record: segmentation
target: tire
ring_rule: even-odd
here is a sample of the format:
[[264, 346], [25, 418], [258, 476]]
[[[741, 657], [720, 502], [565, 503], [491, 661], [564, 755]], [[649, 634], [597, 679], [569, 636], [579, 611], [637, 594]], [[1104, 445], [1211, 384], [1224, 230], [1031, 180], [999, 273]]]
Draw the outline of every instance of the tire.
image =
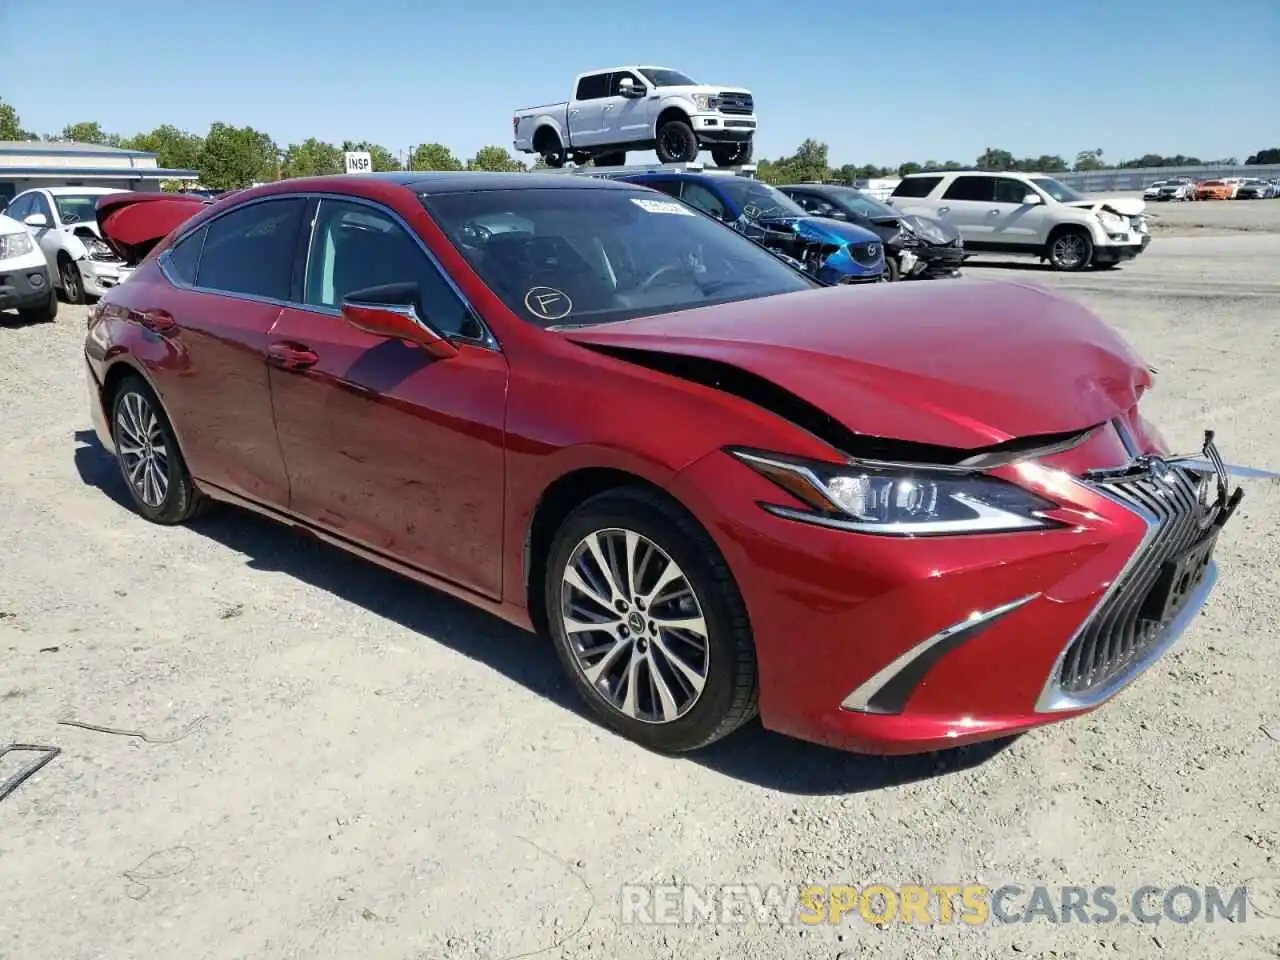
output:
[[[138, 512], [152, 522], [164, 525], [180, 524], [196, 515], [203, 505], [203, 498], [195, 487], [166, 414], [150, 387], [139, 376], [129, 375], [120, 384], [113, 397], [111, 427], [122, 475]], [[130, 455], [125, 448], [139, 449], [139, 455]]]
[[46, 302], [39, 307], [21, 308], [18, 312], [21, 319], [27, 322], [51, 322], [55, 320], [58, 310], [58, 301], [55, 289], [50, 289]]
[[566, 153], [558, 135], [551, 128], [543, 128], [548, 131], [537, 139], [535, 148], [539, 153], [543, 161], [549, 168], [558, 169], [563, 167], [566, 159]]
[[1093, 256], [1093, 243], [1088, 231], [1077, 227], [1067, 227], [1055, 232], [1050, 238], [1045, 248], [1045, 257], [1053, 268], [1060, 271], [1075, 271], [1082, 270], [1090, 264]]
[[900, 267], [895, 257], [886, 253], [885, 258], [885, 268], [881, 279], [886, 282], [898, 282], [901, 278], [901, 272]]
[[[648, 748], [665, 753], [694, 751], [726, 736], [755, 716], [758, 700], [755, 650], [744, 603], [730, 572], [713, 541], [697, 523], [665, 499], [639, 488], [620, 488], [591, 497], [568, 516], [555, 535], [548, 560], [544, 594], [551, 636], [562, 665], [580, 696], [606, 727]], [[636, 585], [625, 581], [616, 567], [607, 581], [591, 550], [593, 542], [603, 556], [626, 561], [626, 545], [633, 535], [640, 576]], [[678, 575], [653, 593], [651, 609], [646, 609], [635, 588], [652, 591], [668, 570], [667, 560], [674, 565]], [[656, 619], [702, 621], [703, 630], [655, 627]], [[605, 625], [603, 629], [567, 631], [566, 609], [573, 613], [573, 622]], [[618, 605], [604, 606], [565, 577], [572, 577]], [[593, 683], [586, 671], [604, 669]], [[613, 584], [626, 588], [629, 596], [621, 597]], [[656, 677], [662, 679], [665, 696], [657, 691]], [[653, 610], [663, 616], [650, 620]]]
[[689, 163], [696, 160], [699, 150], [699, 144], [691, 126], [683, 119], [677, 120], [673, 119], [664, 123], [658, 131], [655, 151], [661, 163]]
[[616, 153], [601, 153], [595, 160], [596, 167], [619, 167], [627, 162], [627, 151], [620, 150]]
[[711, 152], [714, 163], [720, 167], [729, 167], [749, 163], [753, 155], [753, 140], [747, 140], [742, 143], [713, 146]]
[[83, 281], [77, 266], [69, 257], [64, 255], [59, 258], [59, 276], [64, 296], [69, 304], [83, 304], [87, 302]]

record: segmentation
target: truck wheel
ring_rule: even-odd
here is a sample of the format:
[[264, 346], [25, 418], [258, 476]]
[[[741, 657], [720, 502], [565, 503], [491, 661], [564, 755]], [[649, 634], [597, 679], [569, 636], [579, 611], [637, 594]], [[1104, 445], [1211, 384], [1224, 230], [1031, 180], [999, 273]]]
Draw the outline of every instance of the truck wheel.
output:
[[699, 150], [698, 141], [690, 125], [685, 120], [669, 120], [659, 128], [655, 152], [662, 163], [688, 163], [696, 160]]
[[569, 160], [575, 165], [581, 167], [585, 165], [592, 160], [591, 155], [585, 152], [577, 151], [569, 154]]
[[563, 167], [566, 158], [564, 148], [558, 136], [552, 128], [544, 127], [536, 137], [534, 146], [547, 167], [557, 169]]
[[594, 163], [595, 167], [612, 167], [624, 165], [626, 158], [626, 151], [621, 152], [602, 154], [595, 158]]
[[1046, 258], [1054, 269], [1061, 271], [1076, 271], [1086, 268], [1093, 258], [1093, 242], [1087, 230], [1077, 227], [1066, 227], [1054, 233], [1047, 242]]
[[742, 143], [713, 146], [711, 152], [715, 164], [720, 167], [729, 167], [749, 163], [753, 154], [753, 142], [749, 140]]

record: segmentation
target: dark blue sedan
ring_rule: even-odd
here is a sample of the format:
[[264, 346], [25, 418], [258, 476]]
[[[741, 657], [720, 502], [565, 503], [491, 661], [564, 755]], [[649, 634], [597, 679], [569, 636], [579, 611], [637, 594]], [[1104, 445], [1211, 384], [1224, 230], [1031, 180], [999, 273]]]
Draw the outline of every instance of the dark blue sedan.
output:
[[623, 175], [615, 178], [656, 189], [730, 225], [754, 240], [799, 263], [804, 270], [825, 283], [857, 283], [883, 280], [886, 269], [883, 243], [877, 234], [856, 225], [811, 215], [776, 188], [755, 179], [729, 174], [709, 174], [655, 171]]

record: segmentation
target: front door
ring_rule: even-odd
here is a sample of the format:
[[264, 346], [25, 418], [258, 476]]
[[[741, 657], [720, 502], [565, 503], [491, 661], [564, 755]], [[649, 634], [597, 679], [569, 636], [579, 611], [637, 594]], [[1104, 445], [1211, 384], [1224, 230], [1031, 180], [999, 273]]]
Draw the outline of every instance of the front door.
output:
[[994, 181], [994, 198], [990, 241], [1008, 245], [1038, 247], [1046, 241], [1050, 225], [1046, 222], [1051, 218], [1043, 198], [1040, 203], [1024, 203], [1027, 194], [1038, 195], [1026, 182], [1013, 177], [996, 177]]
[[[269, 335], [267, 348], [278, 437], [290, 478], [292, 512], [315, 524], [379, 552], [489, 596], [500, 598], [504, 489], [504, 421], [508, 369], [504, 355], [484, 342], [483, 329], [404, 222], [389, 208], [364, 202], [323, 198], [315, 216], [301, 305], [284, 308]], [[365, 333], [348, 325], [339, 312], [343, 296], [363, 288], [411, 281], [419, 284], [419, 313], [460, 348], [457, 356], [436, 360], [417, 347]]]

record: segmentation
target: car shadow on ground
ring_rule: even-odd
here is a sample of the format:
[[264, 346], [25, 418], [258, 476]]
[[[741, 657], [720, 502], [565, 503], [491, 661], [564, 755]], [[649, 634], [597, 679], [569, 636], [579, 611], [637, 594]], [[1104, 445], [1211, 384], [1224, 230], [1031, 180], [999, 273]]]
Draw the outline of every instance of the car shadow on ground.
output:
[[[963, 266], [964, 270], [973, 269], [996, 269], [1043, 273], [1061, 273], [1049, 264], [1027, 259], [1001, 259], [993, 257], [982, 260], [966, 260]], [[1125, 265], [1122, 263], [1103, 268], [1091, 267], [1078, 271], [1071, 271], [1075, 276], [1102, 273], [1116, 273], [1122, 271]]]
[[14, 329], [32, 326], [42, 326], [55, 321], [35, 320], [29, 320], [24, 318], [16, 311], [0, 310], [0, 327]]
[[[483, 664], [580, 717], [583, 723], [595, 723], [564, 676], [548, 640], [520, 630], [476, 608], [246, 510], [220, 506], [188, 523], [189, 529], [245, 556], [251, 569], [280, 571], [379, 615]], [[1014, 738], [932, 754], [893, 758], [861, 756], [803, 742], [765, 730], [757, 719], [730, 737], [692, 755], [671, 761], [696, 763], [743, 782], [795, 795], [835, 795], [861, 792], [905, 784], [977, 766], [1004, 749]], [[76, 432], [75, 464], [82, 481], [131, 511], [131, 499], [115, 459], [106, 452], [91, 429]]]

